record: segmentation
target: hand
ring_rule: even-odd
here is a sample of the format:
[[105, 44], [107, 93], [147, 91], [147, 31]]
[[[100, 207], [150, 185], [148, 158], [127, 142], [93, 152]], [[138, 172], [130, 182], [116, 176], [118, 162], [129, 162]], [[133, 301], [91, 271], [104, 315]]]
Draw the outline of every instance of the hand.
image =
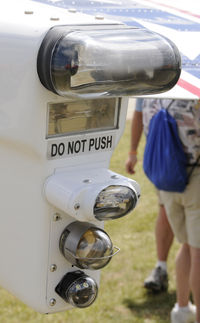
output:
[[135, 155], [129, 155], [129, 156], [125, 164], [125, 166], [127, 173], [132, 174], [136, 173], [135, 172], [134, 168], [137, 162], [137, 156]]

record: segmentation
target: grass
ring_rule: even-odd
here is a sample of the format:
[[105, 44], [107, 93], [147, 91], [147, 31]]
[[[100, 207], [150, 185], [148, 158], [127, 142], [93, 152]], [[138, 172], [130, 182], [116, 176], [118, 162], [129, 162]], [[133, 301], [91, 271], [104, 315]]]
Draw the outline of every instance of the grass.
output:
[[[152, 185], [146, 178], [142, 170], [142, 160], [144, 145], [144, 137], [139, 148], [138, 162], [134, 179], [140, 183], [142, 195], [140, 202], [136, 209], [126, 217], [113, 221], [106, 222], [105, 229], [110, 236], [114, 244], [120, 247], [121, 251], [117, 256], [113, 258], [109, 265], [102, 270], [100, 288], [98, 297], [96, 301], [91, 307], [84, 309], [75, 309], [65, 312], [47, 315], [39, 314], [29, 308], [3, 289], [0, 289], [0, 322], [5, 323], [47, 323], [51, 322], [56, 323], [121, 323], [169, 323], [169, 313], [175, 301], [174, 260], [178, 245], [175, 241], [169, 255], [168, 264], [170, 279], [169, 289], [168, 293], [153, 295], [146, 292], [143, 287], [143, 281], [149, 273], [154, 265], [156, 260], [154, 229], [155, 221], [157, 214], [157, 198]], [[124, 165], [129, 148], [130, 130], [130, 122], [127, 121], [125, 132], [112, 157], [110, 168], [114, 171], [126, 176]]]

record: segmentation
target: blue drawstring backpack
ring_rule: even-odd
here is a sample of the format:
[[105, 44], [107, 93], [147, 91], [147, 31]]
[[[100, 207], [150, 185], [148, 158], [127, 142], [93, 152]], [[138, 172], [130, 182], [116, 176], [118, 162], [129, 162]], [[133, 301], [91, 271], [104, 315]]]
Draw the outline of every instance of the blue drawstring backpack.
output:
[[147, 176], [154, 184], [159, 190], [162, 190], [174, 192], [183, 192], [188, 182], [188, 176], [186, 171], [187, 161], [186, 155], [184, 152], [182, 143], [179, 137], [177, 126], [175, 119], [171, 116], [167, 110], [162, 108], [161, 110], [154, 115], [150, 122], [148, 135], [147, 136], [146, 145], [144, 153], [144, 157], [143, 164], [144, 171]]

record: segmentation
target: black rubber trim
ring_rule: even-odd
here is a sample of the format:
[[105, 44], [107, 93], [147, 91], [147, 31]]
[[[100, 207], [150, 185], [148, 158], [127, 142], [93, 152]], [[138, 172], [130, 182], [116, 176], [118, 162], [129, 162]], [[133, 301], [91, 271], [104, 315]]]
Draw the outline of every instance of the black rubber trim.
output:
[[[106, 29], [110, 28], [114, 26], [117, 28], [126, 28], [126, 26], [124, 25], [119, 24], [113, 25], [107, 24], [105, 25], [65, 25], [55, 26], [50, 29], [47, 33], [42, 42], [38, 52], [37, 63], [37, 72], [40, 80], [44, 87], [49, 90], [56, 94], [58, 94], [55, 89], [52, 81], [51, 74], [51, 63], [53, 51], [57, 43], [65, 36], [69, 33], [76, 30], [86, 30], [91, 26], [96, 29]], [[137, 28], [132, 28], [135, 29], [139, 29]]]
[[68, 33], [65, 27], [54, 27], [53, 28], [49, 30], [43, 40], [38, 53], [37, 62], [37, 70], [39, 78], [44, 87], [53, 92], [57, 94], [57, 93], [53, 85], [51, 75], [51, 62], [53, 50], [60, 39]]
[[79, 271], [69, 272], [66, 274], [64, 276], [56, 287], [55, 290], [57, 294], [61, 297], [67, 302], [68, 302], [68, 298], [67, 300], [66, 296], [68, 289], [73, 282], [80, 278], [83, 278], [88, 277], [84, 272], [77, 270]]

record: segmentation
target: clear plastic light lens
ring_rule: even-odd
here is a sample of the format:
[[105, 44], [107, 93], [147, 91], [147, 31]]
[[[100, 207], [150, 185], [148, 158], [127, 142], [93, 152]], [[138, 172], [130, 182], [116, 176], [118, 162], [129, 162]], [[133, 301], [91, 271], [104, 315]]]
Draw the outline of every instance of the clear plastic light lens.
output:
[[90, 95], [97, 96], [105, 94], [109, 95], [130, 95], [134, 93], [153, 93], [162, 91], [166, 88], [171, 88], [171, 83], [175, 84], [180, 74], [180, 60], [177, 49], [171, 42], [154, 33], [145, 30], [125, 28], [115, 30], [75, 31], [67, 34], [57, 45], [52, 55], [52, 77], [53, 85], [57, 93], [63, 96], [67, 94], [77, 96], [87, 97]]
[[79, 266], [77, 267], [88, 269], [99, 269], [107, 265], [111, 258], [113, 251], [113, 246], [111, 241], [108, 235], [102, 230], [94, 228], [92, 228], [87, 231], [86, 232], [81, 238], [77, 248], [76, 256], [85, 259], [77, 259], [77, 263]]
[[170, 89], [176, 84], [180, 75], [181, 67], [181, 60], [179, 52], [175, 45], [169, 40], [155, 33], [142, 29], [114, 25], [106, 28], [94, 28], [89, 27], [81, 30], [81, 28], [72, 30], [69, 26], [62, 26], [51, 28], [42, 42], [38, 55], [37, 67], [40, 80], [45, 87], [55, 93], [62, 96], [84, 98], [96, 98], [102, 96], [107, 98], [109, 96], [116, 97], [136, 95], [160, 93]]
[[103, 230], [89, 223], [85, 222], [79, 222], [77, 221], [72, 223], [67, 227], [65, 229], [61, 236], [60, 241], [60, 248], [61, 252], [68, 261], [79, 268], [84, 269], [96, 270], [102, 268], [108, 264], [111, 259], [113, 255], [113, 245], [111, 240], [107, 233]]
[[66, 292], [66, 297], [68, 301], [71, 305], [76, 307], [83, 308], [90, 306], [94, 301], [96, 299], [97, 293], [97, 285], [95, 281], [90, 277], [85, 275], [85, 276], [79, 278], [74, 281], [71, 285]]
[[94, 213], [96, 218], [101, 221], [106, 220], [119, 218], [125, 215], [129, 212], [135, 207], [137, 202], [137, 198], [135, 192], [131, 189], [129, 187], [123, 186], [108, 186], [108, 187], [101, 191], [97, 197], [94, 207]]
[[98, 288], [97, 284], [94, 279], [85, 274], [84, 272], [80, 271], [73, 271], [75, 272], [70, 272], [65, 275], [56, 287], [55, 290], [58, 294], [59, 296], [63, 298], [63, 300], [75, 307], [84, 308], [90, 306], [95, 300], [97, 296], [98, 292]]

